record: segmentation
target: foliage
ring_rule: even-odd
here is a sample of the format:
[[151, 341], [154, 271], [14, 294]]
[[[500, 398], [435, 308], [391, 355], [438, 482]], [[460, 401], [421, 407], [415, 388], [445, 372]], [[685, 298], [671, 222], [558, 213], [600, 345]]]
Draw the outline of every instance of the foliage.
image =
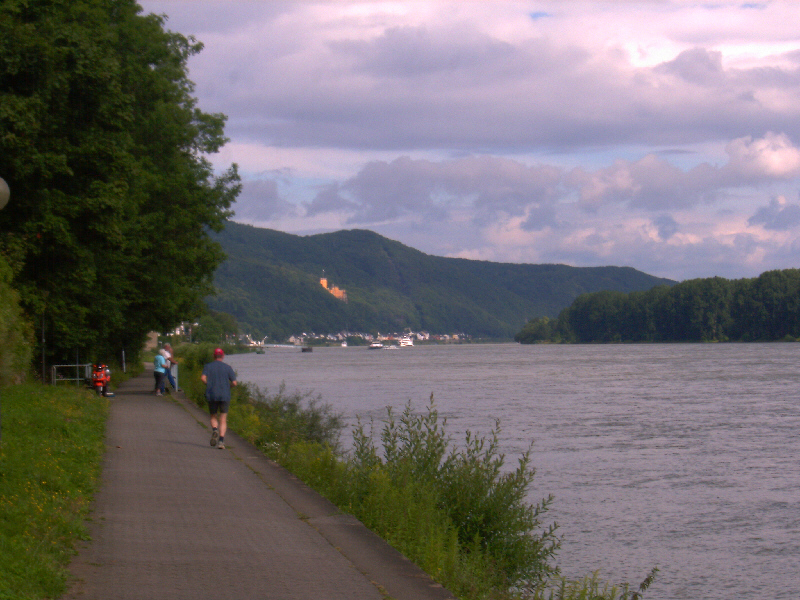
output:
[[659, 570], [656, 566], [642, 582], [636, 590], [631, 590], [628, 583], [617, 586], [600, 580], [598, 571], [578, 581], [569, 581], [563, 578], [553, 582], [541, 596], [541, 600], [639, 600], [643, 598], [643, 594], [652, 584]]
[[[235, 315], [244, 330], [279, 340], [300, 332], [335, 333], [344, 330], [377, 333], [397, 332], [407, 328], [445, 334], [464, 332], [477, 337], [509, 339], [521, 328], [527, 315], [555, 316], [581, 293], [607, 289], [623, 291], [646, 290], [658, 284], [673, 283], [631, 269], [614, 267], [576, 268], [563, 265], [516, 265], [430, 256], [369, 231], [355, 230], [303, 237], [229, 222], [223, 231], [215, 235], [228, 257], [215, 274], [216, 296], [208, 299], [209, 307]], [[347, 290], [348, 302], [341, 302], [318, 283], [323, 273], [330, 283]]]
[[25, 372], [29, 366], [32, 354], [32, 331], [30, 323], [25, 319], [20, 309], [18, 294], [10, 287], [11, 277], [11, 270], [4, 258], [0, 255], [0, 386], [22, 379]]
[[553, 341], [556, 330], [556, 322], [548, 317], [539, 317], [530, 320], [514, 338], [515, 341], [529, 344], [538, 342]]
[[210, 293], [212, 273], [223, 257], [219, 245], [209, 238], [208, 228], [219, 230], [239, 189], [236, 167], [217, 177], [205, 156], [218, 151], [224, 142], [224, 115], [200, 112], [187, 76], [187, 60], [203, 48], [196, 40], [163, 30], [163, 17], [141, 15], [135, 0], [7, 0], [0, 5], [0, 172], [11, 188], [11, 201], [0, 214], [0, 252], [9, 258], [24, 309], [38, 323], [45, 322], [46, 347], [36, 349], [51, 361], [82, 355], [107, 363], [124, 348], [133, 361], [149, 330], [163, 330], [198, 313], [203, 297]]
[[286, 450], [294, 444], [317, 444], [334, 452], [338, 449], [342, 420], [339, 414], [334, 413], [330, 405], [322, 403], [320, 397], [300, 392], [288, 393], [283, 383], [274, 395], [246, 383], [238, 405], [233, 405], [233, 413], [229, 417], [231, 426], [242, 433], [246, 438], [258, 445]]
[[[520, 581], [539, 586], [556, 571], [550, 562], [558, 546], [554, 525], [544, 528], [541, 519], [550, 502], [549, 498], [532, 507], [524, 499], [534, 474], [527, 452], [513, 471], [504, 470], [504, 457], [497, 452], [499, 426], [488, 441], [468, 434], [464, 447], [454, 449], [432, 402], [426, 414], [416, 416], [409, 405], [397, 420], [390, 410], [381, 438], [383, 457], [362, 425], [354, 431], [355, 450], [350, 458], [339, 457], [329, 440], [322, 441], [279, 433], [272, 424], [262, 418], [257, 425], [250, 414], [239, 418], [239, 431], [319, 491], [356, 517], [463, 598], [477, 598], [506, 592]], [[273, 400], [262, 396], [258, 404], [279, 403], [284, 389]]]
[[[526, 494], [536, 472], [529, 465], [530, 450], [522, 456], [516, 469], [508, 472], [504, 467], [504, 456], [498, 453], [499, 423], [486, 440], [468, 432], [463, 446], [453, 446], [446, 432], [446, 419], [441, 422], [432, 398], [425, 414], [414, 414], [410, 403], [397, 420], [391, 410], [381, 433], [382, 455], [361, 424], [354, 433], [355, 449], [349, 468], [351, 485], [340, 491], [355, 514], [390, 540], [400, 540], [399, 548], [430, 573], [439, 574], [443, 582], [454, 592], [480, 596], [511, 588], [522, 583], [533, 586], [540, 584], [556, 571], [550, 562], [560, 543], [555, 535], [556, 524], [544, 528], [542, 518], [552, 499], [547, 498], [532, 506], [527, 503]], [[428, 513], [424, 522], [437, 525], [431, 528], [433, 547], [428, 539], [405, 541], [408, 528], [416, 532], [416, 526], [405, 519], [406, 506], [409, 502]], [[400, 493], [385, 493], [384, 484]]]
[[554, 327], [544, 327], [541, 321], [531, 320], [514, 338], [523, 343], [542, 341], [606, 342], [707, 342], [800, 340], [800, 269], [766, 272], [754, 279], [728, 280], [718, 277], [686, 281], [671, 287], [659, 286], [647, 291], [627, 293], [604, 291], [581, 295], [567, 308], [562, 311]]
[[239, 332], [239, 327], [235, 318], [228, 314], [216, 311], [208, 311], [198, 319], [198, 326], [194, 327], [192, 334], [193, 341], [202, 343], [206, 342], [214, 344], [226, 343], [230, 339], [236, 339]]
[[67, 570], [77, 539], [87, 539], [84, 523], [97, 482], [104, 449], [103, 436], [109, 401], [86, 390], [26, 384], [2, 389], [2, 444], [0, 448], [0, 548], [3, 558], [0, 562], [0, 598], [18, 600], [60, 597], [66, 588]]

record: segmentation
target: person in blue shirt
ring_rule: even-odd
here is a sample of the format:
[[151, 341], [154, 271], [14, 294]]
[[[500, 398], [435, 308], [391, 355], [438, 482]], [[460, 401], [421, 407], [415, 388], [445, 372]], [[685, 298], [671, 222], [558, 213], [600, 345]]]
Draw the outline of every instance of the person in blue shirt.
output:
[[160, 397], [164, 392], [164, 383], [166, 371], [166, 361], [163, 355], [157, 352], [154, 361], [155, 395]]
[[227, 427], [227, 414], [229, 409], [231, 397], [231, 386], [237, 386], [236, 375], [232, 367], [223, 361], [224, 353], [222, 349], [218, 348], [214, 350], [214, 361], [205, 365], [200, 379], [206, 386], [205, 396], [208, 403], [212, 430], [212, 436], [210, 442], [211, 447], [216, 446], [220, 449], [224, 449], [224, 438]]

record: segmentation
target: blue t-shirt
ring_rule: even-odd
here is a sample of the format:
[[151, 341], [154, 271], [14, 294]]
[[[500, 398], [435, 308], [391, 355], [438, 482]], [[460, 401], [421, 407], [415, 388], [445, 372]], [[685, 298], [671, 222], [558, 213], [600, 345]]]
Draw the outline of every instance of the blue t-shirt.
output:
[[154, 368], [155, 372], [162, 373], [166, 373], [165, 364], [165, 358], [161, 354], [157, 354], [154, 360]]
[[236, 376], [234, 371], [230, 365], [218, 360], [216, 360], [205, 365], [203, 369], [203, 373], [206, 377], [206, 391], [205, 396], [207, 400], [222, 402], [230, 402], [231, 398], [230, 387], [231, 382], [236, 381]]

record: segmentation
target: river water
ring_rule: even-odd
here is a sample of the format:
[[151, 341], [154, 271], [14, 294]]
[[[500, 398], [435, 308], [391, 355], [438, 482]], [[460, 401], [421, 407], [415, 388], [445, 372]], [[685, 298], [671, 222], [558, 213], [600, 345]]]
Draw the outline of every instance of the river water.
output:
[[502, 450], [511, 464], [535, 440], [532, 462], [537, 471], [531, 491], [532, 503], [551, 493], [555, 498], [545, 522], [557, 521], [563, 541], [557, 562], [567, 576], [581, 576], [597, 569], [606, 581], [639, 583], [655, 565], [661, 572], [645, 597], [649, 600], [797, 598], [800, 585], [800, 344], [610, 345], [495, 345], [418, 346], [393, 350], [368, 350], [364, 348], [316, 348], [310, 354], [294, 349], [271, 348], [263, 355], [237, 355], [228, 357], [240, 380], [252, 382], [271, 393], [284, 381], [289, 391], [314, 392], [352, 424], [356, 418], [382, 420], [390, 404], [400, 413], [408, 401], [423, 411], [431, 394], [456, 443], [467, 429], [485, 436], [500, 418]]

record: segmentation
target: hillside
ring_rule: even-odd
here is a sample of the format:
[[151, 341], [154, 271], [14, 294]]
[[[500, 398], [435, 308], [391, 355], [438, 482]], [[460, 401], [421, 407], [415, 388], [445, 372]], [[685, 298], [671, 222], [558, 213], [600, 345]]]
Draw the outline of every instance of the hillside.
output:
[[[387, 333], [408, 328], [436, 333], [464, 332], [478, 337], [511, 338], [533, 316], [555, 316], [581, 293], [608, 290], [626, 292], [644, 290], [673, 281], [654, 277], [627, 267], [594, 267], [580, 268], [558, 265], [508, 264], [431, 256], [367, 230], [351, 230], [305, 237], [229, 222], [223, 232], [212, 236], [220, 243], [228, 257], [214, 275], [218, 294], [207, 299], [210, 308], [235, 315], [243, 329], [278, 340], [299, 332], [333, 333], [344, 330]], [[323, 273], [331, 285], [346, 289], [348, 300], [345, 304], [327, 291], [318, 283]]]

